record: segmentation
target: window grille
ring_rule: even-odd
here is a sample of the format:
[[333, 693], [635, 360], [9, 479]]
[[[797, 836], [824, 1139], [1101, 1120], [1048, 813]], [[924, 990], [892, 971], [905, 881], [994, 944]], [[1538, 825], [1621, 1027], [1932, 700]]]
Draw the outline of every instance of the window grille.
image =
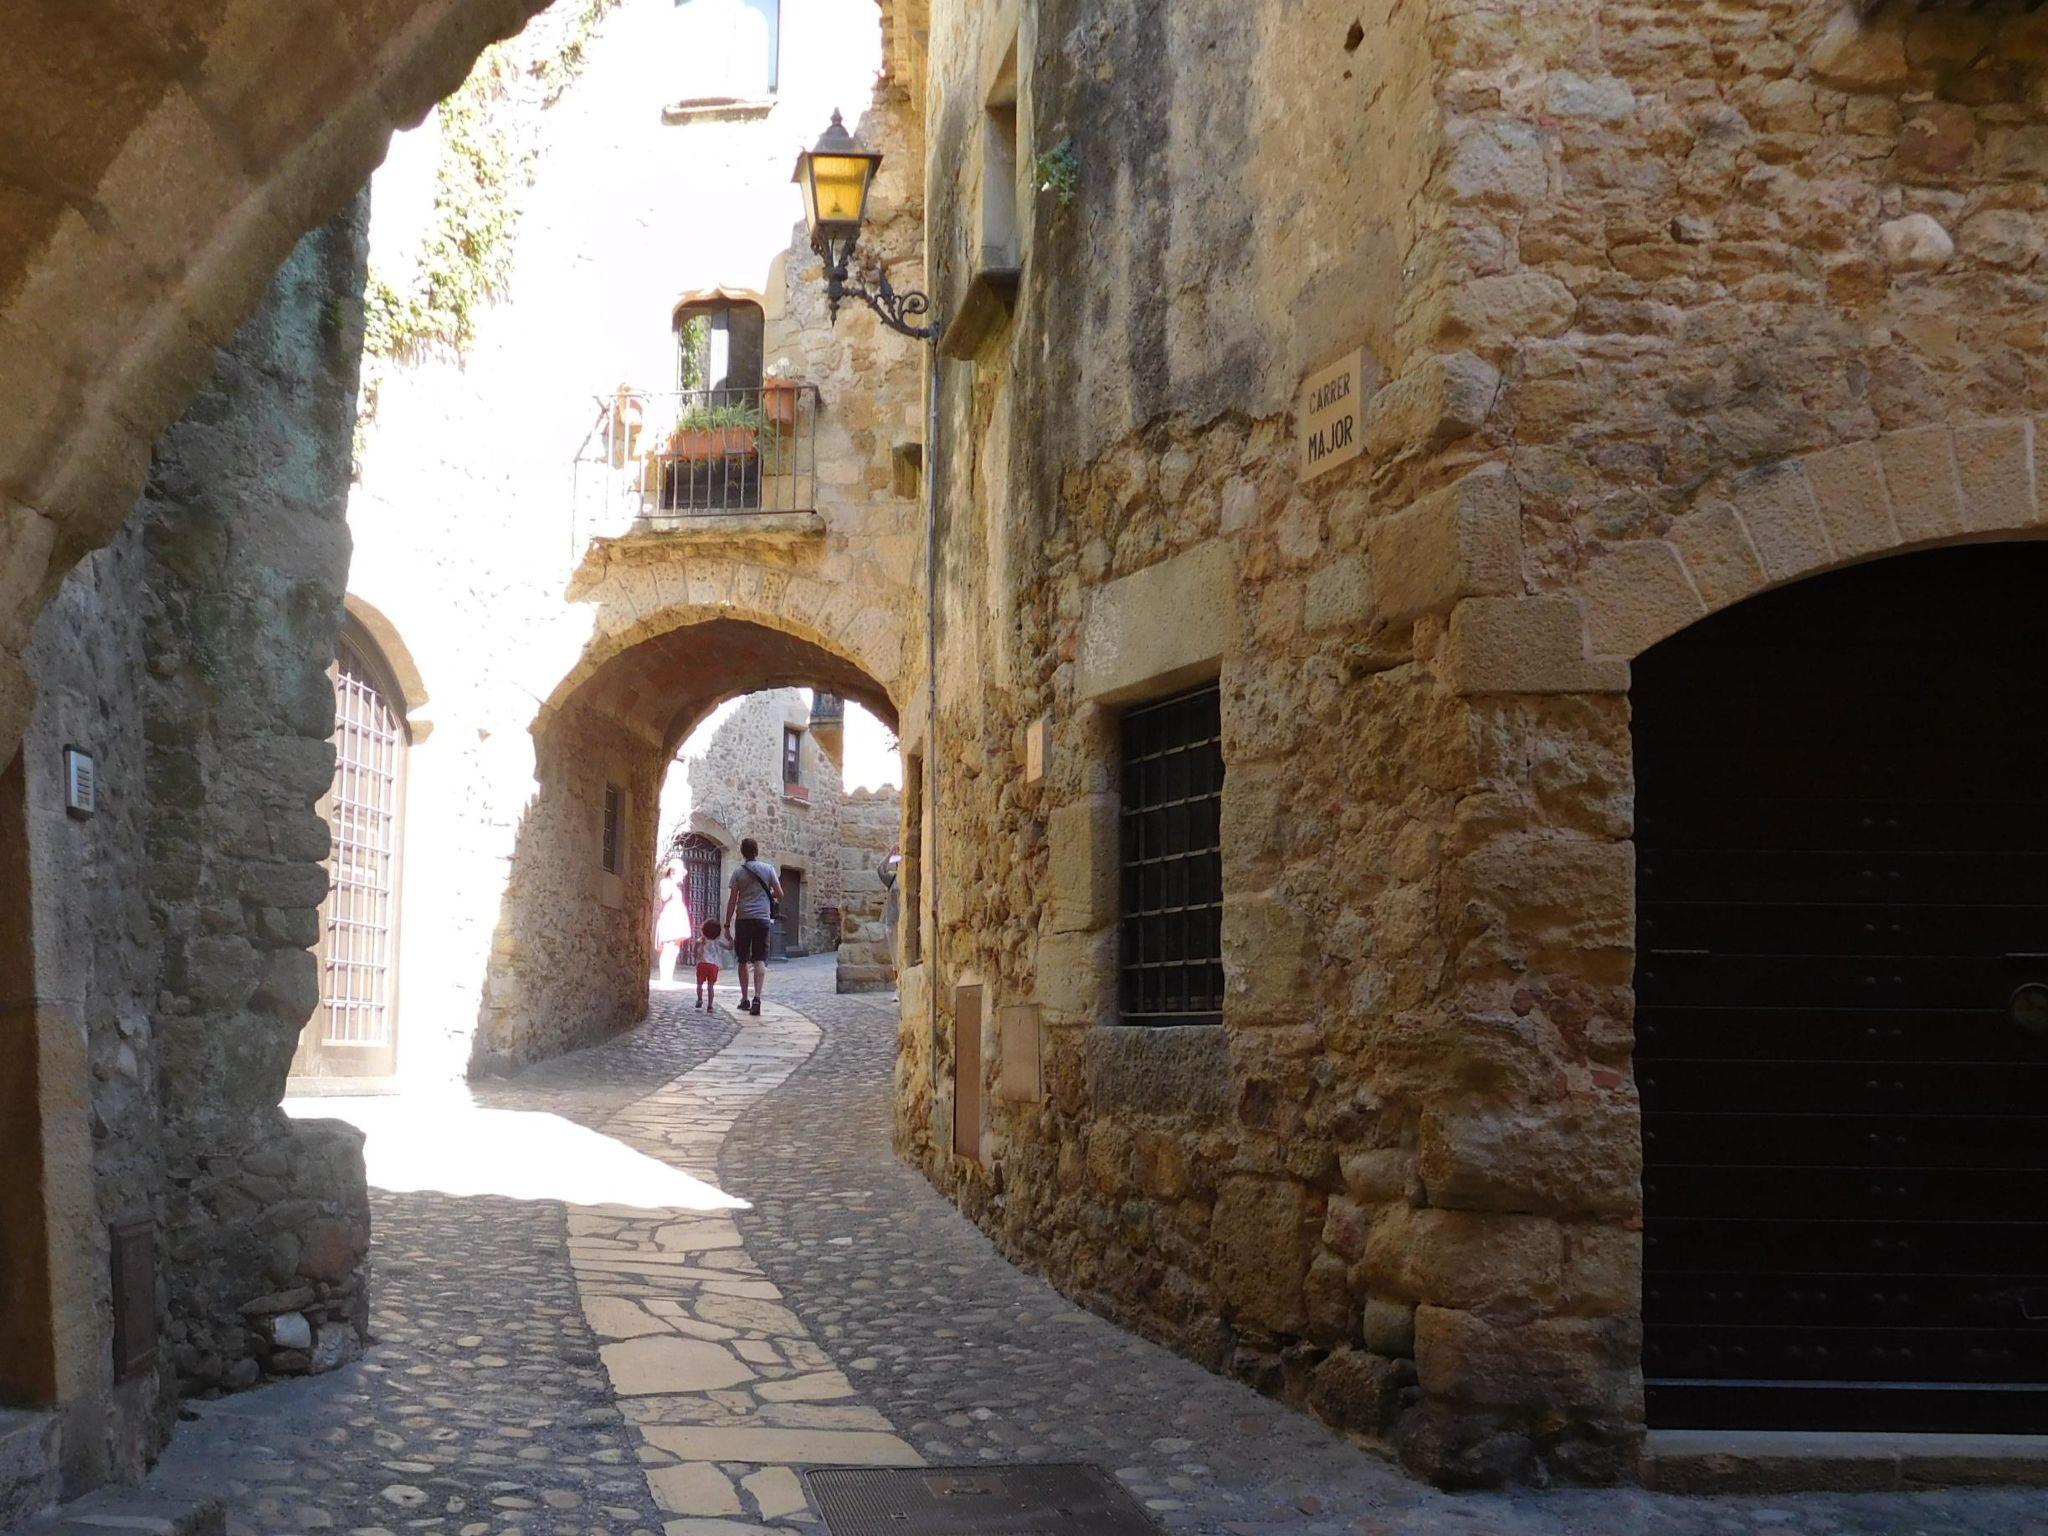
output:
[[345, 634], [339, 641], [335, 679], [337, 761], [330, 799], [329, 895], [324, 905], [322, 1003], [324, 1018], [322, 1045], [382, 1048], [391, 1042], [391, 995], [399, 805], [405, 726], [377, 683], [378, 670]]
[[602, 869], [615, 874], [620, 872], [620, 837], [622, 814], [622, 791], [616, 786], [607, 784], [605, 788], [602, 845]]
[[1122, 799], [1120, 817], [1122, 896], [1120, 988], [1121, 1017], [1126, 1023], [1185, 1024], [1222, 1022], [1220, 799], [1224, 772], [1220, 737], [1220, 691], [1212, 686], [1126, 712], [1122, 724]]

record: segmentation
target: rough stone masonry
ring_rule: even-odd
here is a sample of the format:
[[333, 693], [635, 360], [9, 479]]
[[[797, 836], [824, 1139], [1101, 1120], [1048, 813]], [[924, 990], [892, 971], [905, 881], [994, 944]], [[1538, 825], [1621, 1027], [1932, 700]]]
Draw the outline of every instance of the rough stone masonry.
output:
[[[2040, 264], [2048, 236], [2048, 15], [2015, 7], [1537, 3], [1154, 7], [1113, 22], [1088, 6], [931, 7], [931, 278], [941, 314], [969, 302], [996, 180], [985, 118], [1014, 36], [1020, 146], [1071, 146], [1073, 200], [1036, 188], [1018, 210], [1022, 291], [971, 361], [943, 370], [939, 711], [931, 756], [935, 1026], [906, 1009], [899, 1142], [1015, 1256], [1154, 1336], [1397, 1449], [1411, 1468], [1449, 1484], [1630, 1477], [1643, 1430], [1641, 1122], [1633, 1072], [1635, 930], [1629, 659], [1664, 635], [1748, 594], [1845, 561], [1948, 540], [2039, 531]], [[1222, 691], [1223, 1025], [1147, 1030], [1117, 1023], [1114, 834], [1118, 709], [1208, 676]], [[1289, 421], [1302, 378], [1361, 344], [1384, 380], [1362, 403], [1358, 459], [1304, 482]], [[955, 987], [979, 987], [981, 1094], [962, 1096]], [[1001, 1020], [1038, 1029], [1039, 1083], [1008, 1092]], [[1202, 102], [1199, 134], [1172, 112]]]
[[[107, 1275], [105, 1224], [140, 1217], [151, 1230], [161, 1294], [143, 1301], [157, 1345], [152, 1364], [108, 1375], [107, 1449], [88, 1449], [84, 1416], [66, 1456], [130, 1476], [168, 1432], [170, 1394], [250, 1386], [263, 1376], [324, 1370], [360, 1353], [368, 1306], [368, 1212], [359, 1133], [341, 1123], [289, 1121], [279, 1108], [288, 1061], [320, 994], [313, 954], [330, 834], [316, 807], [333, 777], [333, 694], [326, 672], [339, 626], [349, 544], [344, 515], [360, 341], [367, 200], [303, 239], [180, 422], [157, 443], [147, 490], [114, 543], [74, 570], [40, 623], [28, 656], [41, 693], [23, 762], [52, 779], [65, 745], [95, 753], [101, 809], [90, 819], [64, 816], [61, 787], [37, 783], [29, 825], [39, 995], [74, 998], [91, 1065], [97, 1276]], [[104, 1281], [68, 1304], [96, 1306], [108, 1334], [112, 1304]]]

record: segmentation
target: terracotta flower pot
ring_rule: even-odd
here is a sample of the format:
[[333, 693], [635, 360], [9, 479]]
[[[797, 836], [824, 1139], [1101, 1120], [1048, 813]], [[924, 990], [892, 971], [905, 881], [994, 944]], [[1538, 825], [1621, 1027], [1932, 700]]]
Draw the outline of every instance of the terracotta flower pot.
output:
[[772, 378], [765, 381], [762, 388], [762, 411], [769, 423], [780, 430], [794, 427], [797, 418], [798, 398], [802, 386], [793, 381]]
[[671, 441], [668, 456], [685, 462], [698, 462], [726, 458], [750, 457], [756, 452], [757, 429], [752, 427], [728, 426], [678, 429]]

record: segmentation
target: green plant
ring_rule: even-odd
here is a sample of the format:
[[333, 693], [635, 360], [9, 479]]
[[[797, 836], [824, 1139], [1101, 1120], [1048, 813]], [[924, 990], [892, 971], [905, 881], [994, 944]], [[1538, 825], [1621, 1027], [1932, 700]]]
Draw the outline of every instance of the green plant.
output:
[[1071, 139], [1067, 137], [1051, 148], [1041, 152], [1034, 158], [1032, 170], [1034, 184], [1039, 191], [1052, 194], [1059, 206], [1063, 208], [1073, 203], [1078, 187], [1080, 164]]
[[526, 181], [537, 150], [532, 132], [522, 132], [514, 108], [532, 102], [533, 88], [518, 86], [522, 73], [539, 83], [540, 109], [552, 105], [582, 69], [588, 42], [599, 21], [621, 0], [584, 0], [557, 49], [523, 64], [513, 54], [518, 40], [487, 47], [465, 82], [436, 108], [441, 137], [432, 220], [413, 271], [398, 277], [372, 272], [366, 292], [365, 349], [372, 357], [413, 359], [436, 349], [462, 356], [473, 340], [481, 309], [505, 292], [510, 278], [519, 210], [512, 190]]
[[768, 419], [758, 407], [740, 403], [728, 403], [716, 405], [704, 404], [691, 406], [682, 411], [677, 420], [677, 430], [728, 427], [747, 427], [762, 429], [769, 427]]

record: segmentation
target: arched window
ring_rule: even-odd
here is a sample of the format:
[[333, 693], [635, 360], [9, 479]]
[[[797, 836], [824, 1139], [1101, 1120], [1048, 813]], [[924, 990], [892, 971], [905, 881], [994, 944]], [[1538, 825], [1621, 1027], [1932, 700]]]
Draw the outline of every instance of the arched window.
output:
[[677, 388], [683, 392], [757, 390], [762, 386], [764, 317], [759, 304], [722, 295], [701, 300], [686, 300], [675, 310], [674, 323], [677, 342]]
[[400, 693], [385, 660], [361, 625], [350, 619], [339, 641], [332, 676], [336, 707], [334, 780], [319, 809], [330, 825], [329, 892], [321, 907], [317, 956], [321, 978], [319, 1006], [303, 1032], [291, 1072], [300, 1078], [390, 1076], [396, 1067], [396, 969], [405, 765], [410, 742]]

